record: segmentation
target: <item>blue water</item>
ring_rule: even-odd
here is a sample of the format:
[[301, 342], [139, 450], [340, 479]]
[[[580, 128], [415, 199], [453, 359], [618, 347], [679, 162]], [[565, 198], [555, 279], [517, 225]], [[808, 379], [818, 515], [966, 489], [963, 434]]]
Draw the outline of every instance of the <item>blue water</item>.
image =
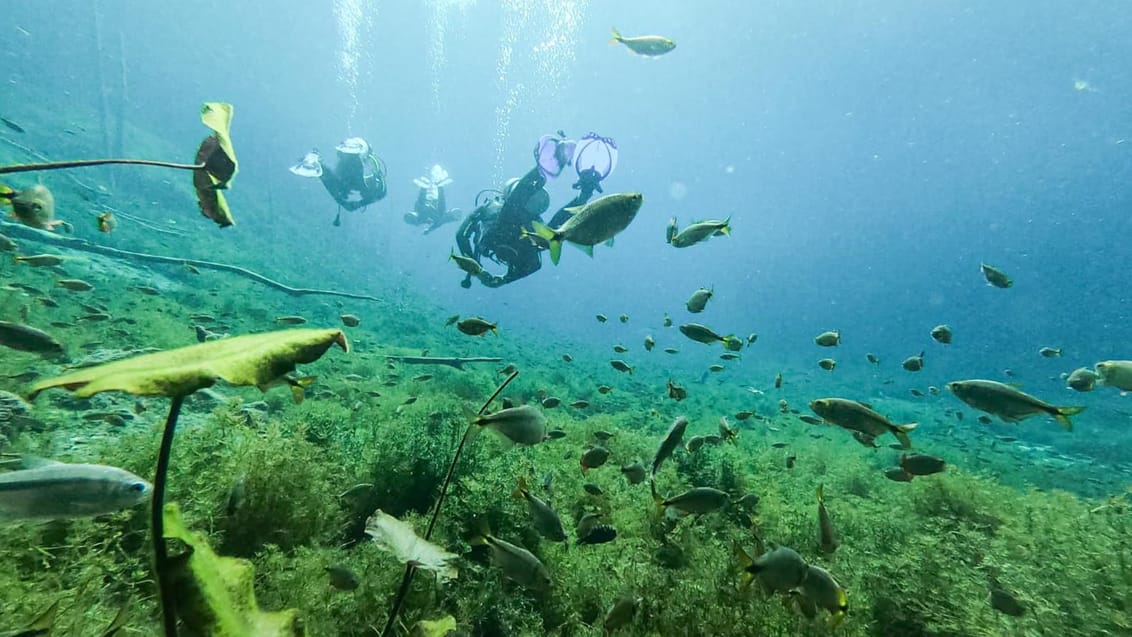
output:
[[[754, 354], [799, 369], [813, 369], [812, 335], [829, 328], [842, 330], [841, 369], [865, 368], [865, 350], [892, 362], [927, 349], [924, 385], [1013, 371], [1060, 392], [1047, 378], [1096, 361], [1125, 355], [1128, 289], [1132, 151], [1129, 18], [1121, 3], [948, 3], [926, 6], [890, 2], [822, 3], [357, 2], [293, 3], [272, 8], [204, 2], [183, 6], [137, 8], [111, 3], [36, 3], [8, 7], [4, 70], [10, 91], [31, 88], [89, 110], [97, 107], [96, 60], [108, 79], [127, 69], [126, 116], [136, 128], [156, 132], [174, 148], [194, 145], [201, 131], [190, 111], [202, 100], [232, 101], [242, 174], [230, 197], [240, 225], [209, 237], [267, 255], [323, 286], [371, 291], [410, 288], [446, 312], [487, 315], [519, 338], [566, 344], [608, 342], [610, 331], [591, 319], [595, 312], [633, 317], [616, 338], [635, 345], [658, 327], [664, 311], [684, 322], [683, 300], [700, 285], [717, 293], [700, 319], [724, 333], [760, 333]], [[634, 224], [592, 260], [568, 248], [562, 262], [503, 289], [463, 288], [448, 257], [455, 225], [426, 237], [400, 220], [417, 193], [410, 180], [438, 161], [452, 172], [449, 203], [468, 211], [477, 192], [528, 170], [534, 140], [559, 128], [576, 137], [592, 130], [616, 138], [622, 157], [605, 190], [644, 192], [646, 203]], [[329, 224], [335, 209], [316, 181], [293, 177], [285, 169], [311, 147], [329, 148], [349, 135], [365, 135], [389, 167], [389, 197], [336, 228]], [[663, 244], [664, 226], [671, 215], [681, 220], [731, 216], [735, 235], [680, 251]], [[628, 34], [662, 32], [679, 44], [670, 55], [650, 60], [606, 44], [611, 24]], [[1010, 291], [987, 287], [978, 272], [981, 260], [1003, 268], [1017, 281]], [[938, 322], [955, 328], [955, 346], [939, 347], [926, 334]], [[572, 197], [570, 174], [550, 184], [553, 209]], [[1065, 348], [1065, 358], [1049, 361], [1035, 354], [1045, 344]], [[101, 19], [102, 55], [94, 49], [94, 7]], [[673, 332], [660, 345], [691, 346]]]

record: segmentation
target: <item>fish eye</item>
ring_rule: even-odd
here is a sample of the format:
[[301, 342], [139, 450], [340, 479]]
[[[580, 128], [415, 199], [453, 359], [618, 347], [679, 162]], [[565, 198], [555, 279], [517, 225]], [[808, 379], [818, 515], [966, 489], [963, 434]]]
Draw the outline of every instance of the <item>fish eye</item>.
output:
[[142, 482], [134, 482], [129, 485], [128, 488], [129, 491], [140, 493], [145, 491], [147, 487], [146, 483]]

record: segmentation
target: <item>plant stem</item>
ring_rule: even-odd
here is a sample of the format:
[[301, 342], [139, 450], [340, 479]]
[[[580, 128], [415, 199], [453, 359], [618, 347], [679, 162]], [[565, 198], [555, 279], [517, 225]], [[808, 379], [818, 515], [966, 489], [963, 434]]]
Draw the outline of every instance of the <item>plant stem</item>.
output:
[[6, 166], [0, 166], [0, 174], [38, 171], [53, 170], [113, 164], [142, 165], [188, 170], [201, 170], [205, 168], [205, 164], [184, 164], [149, 160], [127, 159], [95, 159], [33, 164], [21, 164]]
[[162, 613], [165, 637], [177, 637], [176, 599], [167, 565], [168, 559], [167, 545], [164, 534], [164, 500], [166, 480], [170, 460], [171, 448], [178, 416], [184, 400], [184, 396], [173, 396], [164, 428], [155, 473], [151, 506], [151, 521], [154, 551], [154, 565], [157, 576], [157, 582]]
[[[424, 537], [425, 540], [429, 540], [437, 522], [449, 486], [459, 459], [466, 444], [475, 430], [475, 424], [470, 422], [456, 450], [449, 466], [432, 516]], [[382, 637], [390, 637], [415, 573], [415, 567], [411, 564], [407, 564], [405, 573], [386, 624], [382, 632]], [[491, 404], [505, 388], [517, 377], [519, 372], [515, 371], [510, 374], [479, 409], [478, 414], [483, 415]]]

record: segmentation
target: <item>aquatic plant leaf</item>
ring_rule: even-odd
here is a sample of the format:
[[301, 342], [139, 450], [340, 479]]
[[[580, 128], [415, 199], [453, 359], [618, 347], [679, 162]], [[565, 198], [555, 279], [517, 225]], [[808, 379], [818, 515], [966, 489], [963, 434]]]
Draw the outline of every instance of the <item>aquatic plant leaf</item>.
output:
[[338, 344], [345, 352], [350, 350], [345, 336], [340, 329], [294, 329], [233, 337], [116, 361], [40, 381], [32, 387], [29, 396], [32, 400], [45, 389], [61, 387], [85, 398], [104, 391], [122, 391], [141, 396], [185, 396], [222, 380], [233, 385], [254, 385], [264, 390], [301, 364], [310, 363], [320, 358], [331, 345]]
[[451, 615], [447, 615], [435, 620], [421, 620], [416, 623], [411, 633], [411, 637], [444, 637], [457, 630], [457, 624], [455, 618]]
[[255, 635], [259, 637], [284, 637], [306, 635], [295, 609], [270, 612], [259, 609], [254, 592], [254, 569], [250, 561], [216, 555], [206, 541], [185, 529], [177, 504], [167, 504], [164, 509], [164, 535], [166, 539], [180, 541], [187, 549], [184, 553], [171, 559], [178, 615], [184, 624], [193, 634], [232, 637]]
[[[214, 187], [214, 183], [211, 176], [206, 171], [196, 170], [193, 174], [193, 182], [201, 212], [206, 217], [217, 223], [221, 228], [234, 225], [234, 221], [225, 199], [220, 191]], [[198, 152], [198, 164], [200, 161]]]
[[214, 134], [202, 142], [197, 157], [197, 163], [205, 163], [205, 170], [213, 180], [215, 188], [226, 189], [238, 171], [238, 164], [230, 137], [230, 127], [233, 114], [233, 106], [227, 103], [217, 102], [205, 102], [201, 109], [201, 120], [203, 124], [213, 130]]
[[235, 224], [225, 199], [219, 190], [227, 189], [238, 170], [238, 164], [229, 134], [233, 108], [231, 104], [216, 102], [206, 102], [201, 109], [201, 122], [215, 132], [202, 141], [195, 159], [196, 164], [204, 164], [204, 170], [193, 170], [193, 184], [197, 194], [198, 202], [202, 214], [215, 222], [222, 228]]

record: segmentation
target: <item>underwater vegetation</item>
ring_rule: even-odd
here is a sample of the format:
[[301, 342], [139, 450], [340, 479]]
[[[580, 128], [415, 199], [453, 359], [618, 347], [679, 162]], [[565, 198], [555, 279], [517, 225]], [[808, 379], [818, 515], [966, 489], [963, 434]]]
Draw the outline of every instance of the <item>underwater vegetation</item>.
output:
[[[839, 380], [837, 396], [813, 390], [813, 375], [842, 374], [836, 353], [800, 368], [753, 350], [758, 340], [660, 317], [597, 314], [602, 329], [643, 322], [650, 335], [595, 343], [547, 343], [515, 335], [506, 311], [462, 317], [398, 282], [367, 294], [281, 284], [310, 279], [311, 264], [189, 234], [174, 248], [144, 220], [110, 212], [84, 183], [51, 178], [48, 186], [5, 176], [13, 221], [0, 222], [0, 533], [0, 634], [239, 635], [810, 635], [944, 637], [1132, 635], [1132, 560], [1127, 427], [1092, 437], [1070, 427], [1082, 407], [1049, 403], [1009, 383], [965, 379], [896, 396], [864, 390], [858, 376]], [[193, 183], [131, 182], [111, 199], [127, 211], [145, 199], [140, 192], [167, 192], [171, 210], [200, 209], [208, 233], [235, 223], [223, 193], [236, 173], [229, 105], [209, 102], [201, 112], [210, 133], [189, 165], [122, 159], [31, 164], [0, 149], [0, 175], [125, 163], [193, 171]], [[592, 249], [635, 220], [642, 195], [606, 195], [561, 228], [533, 227], [557, 264], [563, 240]], [[1132, 390], [1128, 363], [1108, 360], [1066, 375], [1069, 388]], [[665, 250], [730, 240], [731, 219], [693, 221], [681, 230], [673, 217]], [[711, 314], [715, 286], [672, 292], [672, 310]], [[666, 55], [676, 44], [661, 36], [621, 37], [614, 41], [641, 56]], [[913, 377], [933, 363], [918, 347], [887, 367]], [[811, 352], [843, 352], [841, 330], [829, 330], [802, 344]], [[712, 352], [712, 365], [693, 374], [676, 363], [692, 348]], [[1006, 295], [1015, 281], [999, 268], [980, 264], [986, 282]], [[953, 330], [942, 323], [923, 335], [951, 347]], [[257, 202], [240, 215], [269, 216]], [[1040, 357], [1058, 359], [1059, 348], [1042, 348]], [[74, 235], [52, 234], [70, 219]], [[592, 220], [613, 215], [609, 228]]]

